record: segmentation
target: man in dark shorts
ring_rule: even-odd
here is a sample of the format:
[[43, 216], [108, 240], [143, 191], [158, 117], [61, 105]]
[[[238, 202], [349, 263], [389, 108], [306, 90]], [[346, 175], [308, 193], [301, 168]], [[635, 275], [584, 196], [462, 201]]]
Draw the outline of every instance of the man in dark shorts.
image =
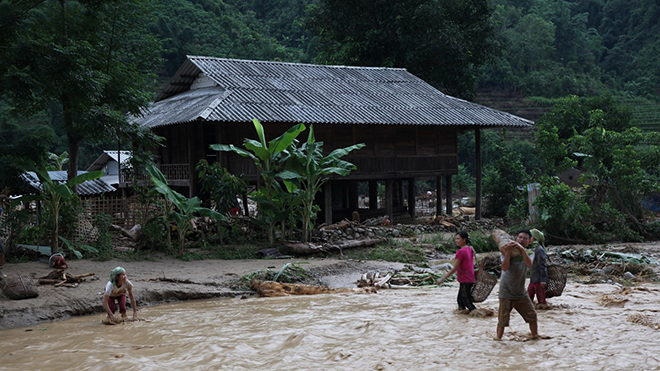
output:
[[[505, 327], [509, 326], [510, 314], [514, 308], [523, 318], [529, 325], [532, 337], [538, 337], [537, 315], [532, 302], [525, 287], [525, 282], [528, 268], [532, 266], [532, 261], [525, 250], [531, 241], [531, 233], [527, 230], [522, 230], [518, 232], [516, 239], [517, 244], [510, 249], [506, 249], [502, 263], [502, 276], [500, 280], [499, 303], [497, 334], [496, 340], [501, 340]], [[511, 256], [512, 249], [518, 249], [521, 253], [514, 257]]]

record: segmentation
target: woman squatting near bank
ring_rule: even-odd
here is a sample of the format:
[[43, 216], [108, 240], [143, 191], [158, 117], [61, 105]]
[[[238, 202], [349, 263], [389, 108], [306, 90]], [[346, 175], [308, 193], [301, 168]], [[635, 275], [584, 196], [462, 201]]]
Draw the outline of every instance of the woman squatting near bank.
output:
[[[105, 292], [103, 296], [103, 306], [108, 314], [108, 316], [103, 322], [107, 324], [113, 324], [118, 323], [122, 320], [126, 319], [126, 292], [128, 292], [133, 310], [133, 319], [137, 320], [137, 306], [133, 292], [133, 285], [129, 279], [127, 278], [125, 269], [121, 267], [117, 267], [112, 270], [110, 280], [106, 285]], [[115, 314], [118, 305], [121, 316], [121, 320], [115, 316]]]

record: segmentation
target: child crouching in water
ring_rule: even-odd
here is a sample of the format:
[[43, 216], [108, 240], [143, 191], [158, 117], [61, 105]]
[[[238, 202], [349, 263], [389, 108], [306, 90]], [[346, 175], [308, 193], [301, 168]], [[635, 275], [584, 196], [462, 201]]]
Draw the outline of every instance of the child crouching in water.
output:
[[[137, 306], [133, 292], [133, 285], [129, 279], [127, 278], [125, 269], [121, 267], [117, 267], [112, 270], [110, 280], [106, 285], [105, 292], [103, 296], [103, 307], [109, 315], [103, 322], [106, 324], [113, 324], [118, 323], [122, 320], [126, 319], [126, 292], [128, 292], [133, 310], [133, 319], [137, 321]], [[115, 316], [118, 304], [121, 320]]]

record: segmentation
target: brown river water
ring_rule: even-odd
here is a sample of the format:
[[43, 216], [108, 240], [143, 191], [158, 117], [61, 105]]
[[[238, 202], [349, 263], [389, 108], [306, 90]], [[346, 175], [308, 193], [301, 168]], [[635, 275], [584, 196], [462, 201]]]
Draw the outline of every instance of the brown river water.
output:
[[[471, 369], [494, 370], [660, 370], [660, 346], [657, 325], [660, 321], [660, 286], [651, 284], [626, 292], [611, 284], [583, 285], [569, 283], [563, 296], [549, 300], [557, 308], [539, 312], [539, 331], [546, 339], [528, 340], [529, 328], [515, 311], [502, 341], [494, 341], [497, 317], [474, 318], [454, 312], [457, 283], [448, 287], [433, 289], [383, 290], [375, 294], [358, 294], [352, 293], [274, 298], [218, 299], [170, 304], [144, 308], [138, 313], [148, 321], [109, 326], [101, 325], [102, 315], [79, 317], [70, 320], [0, 331], [0, 370], [340, 370], [456, 370]], [[497, 286], [488, 300], [477, 306], [497, 311]]]

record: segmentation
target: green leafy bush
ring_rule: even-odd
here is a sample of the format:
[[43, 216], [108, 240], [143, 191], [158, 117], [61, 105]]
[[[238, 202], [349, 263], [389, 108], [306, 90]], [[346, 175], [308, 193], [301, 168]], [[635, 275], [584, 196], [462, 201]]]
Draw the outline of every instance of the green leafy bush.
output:
[[505, 145], [497, 145], [497, 150], [501, 156], [484, 169], [485, 176], [483, 181], [484, 195], [487, 200], [487, 210], [489, 214], [499, 216], [505, 216], [510, 204], [514, 203], [517, 198], [524, 197], [524, 191], [519, 188], [524, 187], [528, 183], [529, 177], [520, 159], [520, 155], [516, 153], [510, 148]]
[[597, 239], [595, 232], [595, 228], [590, 219], [591, 209], [584, 199], [580, 194], [573, 192], [569, 186], [560, 182], [559, 177], [542, 177], [540, 184], [540, 193], [535, 202], [540, 216], [540, 227], [550, 235], [574, 239], [575, 238], [587, 241], [593, 241]]
[[112, 235], [110, 232], [110, 226], [112, 223], [112, 218], [108, 215], [104, 213], [100, 213], [95, 216], [93, 225], [97, 228], [98, 236], [93, 246], [99, 251], [93, 255], [94, 258], [103, 261], [111, 260], [114, 256], [114, 248], [112, 239]]
[[141, 233], [138, 239], [137, 244], [138, 250], [144, 250], [167, 251], [167, 242], [166, 238], [167, 234], [167, 226], [170, 223], [165, 224], [162, 217], [154, 217], [146, 222], [142, 228]]

